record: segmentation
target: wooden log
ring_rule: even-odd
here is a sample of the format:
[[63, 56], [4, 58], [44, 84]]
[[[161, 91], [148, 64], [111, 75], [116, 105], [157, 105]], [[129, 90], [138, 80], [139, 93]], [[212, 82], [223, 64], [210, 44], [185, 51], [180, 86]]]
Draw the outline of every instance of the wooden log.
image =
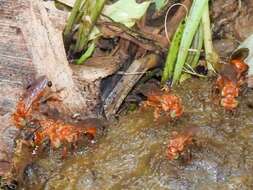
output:
[[[62, 100], [62, 106], [59, 111], [70, 115], [74, 113], [79, 113], [84, 117], [96, 116], [95, 109], [100, 102], [99, 94], [100, 86], [100, 80], [106, 76], [112, 73], [112, 70], [105, 72], [97, 78], [92, 77], [92, 80], [80, 80], [70, 67], [66, 57], [62, 37], [62, 32], [66, 16], [64, 13], [62, 18], [56, 15], [60, 15], [59, 10], [57, 13], [49, 8], [45, 8], [43, 0], [1, 0], [0, 3], [0, 123], [0, 176], [4, 176], [9, 173], [11, 169], [13, 152], [15, 147], [15, 139], [19, 131], [14, 125], [12, 121], [12, 114], [15, 110], [18, 99], [24, 92], [27, 86], [36, 78], [41, 75], [45, 75], [53, 82], [52, 91], [60, 91], [60, 95]], [[90, 69], [85, 67], [80, 67], [80, 69]], [[74, 72], [80, 72], [77, 67]], [[85, 90], [88, 85], [88, 90]]]

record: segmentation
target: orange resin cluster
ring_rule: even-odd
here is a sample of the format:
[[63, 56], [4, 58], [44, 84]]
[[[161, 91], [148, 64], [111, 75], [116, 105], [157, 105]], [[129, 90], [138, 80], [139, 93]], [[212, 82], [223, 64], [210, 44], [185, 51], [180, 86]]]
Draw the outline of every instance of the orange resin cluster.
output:
[[236, 98], [239, 96], [240, 89], [243, 84], [245, 84], [246, 73], [248, 70], [248, 65], [243, 62], [245, 61], [238, 59], [233, 59], [235, 60], [231, 60], [230, 64], [229, 64], [224, 67], [230, 67], [235, 74], [233, 76], [225, 73], [220, 74], [215, 84], [215, 88], [220, 92], [221, 97], [220, 104], [227, 110], [231, 110], [235, 109], [238, 105], [238, 102]]
[[173, 96], [170, 92], [164, 91], [166, 92], [162, 92], [156, 93], [154, 92], [148, 95], [147, 97], [147, 101], [145, 101], [144, 105], [145, 107], [148, 106], [154, 107], [155, 111], [154, 110], [154, 115], [155, 119], [158, 119], [161, 115], [163, 113], [173, 119], [175, 118], [179, 118], [182, 114], [183, 112], [183, 108], [182, 103], [180, 98], [174, 95]]
[[198, 130], [198, 128], [194, 127], [189, 127], [191, 128], [187, 129], [180, 133], [176, 132], [173, 132], [172, 137], [169, 142], [168, 144], [167, 151], [167, 157], [169, 160], [173, 160], [178, 158], [180, 155], [182, 153], [187, 149], [188, 145], [192, 144], [193, 138], [193, 137], [196, 133]]
[[58, 148], [61, 144], [66, 143], [75, 143], [79, 140], [82, 135], [89, 135], [93, 137], [96, 132], [96, 127], [76, 126], [71, 124], [67, 124], [60, 120], [46, 119], [34, 119], [34, 108], [40, 105], [39, 100], [44, 96], [47, 87], [51, 87], [51, 82], [47, 80], [46, 76], [41, 76], [30, 85], [26, 90], [26, 91], [20, 99], [17, 105], [15, 113], [13, 115], [13, 121], [17, 128], [22, 128], [26, 126], [26, 122], [35, 121], [36, 124], [39, 124], [39, 130], [34, 131], [35, 141], [35, 145], [39, 145], [47, 138], [49, 139], [53, 148]]
[[40, 145], [44, 140], [48, 138], [50, 141], [52, 148], [56, 148], [60, 147], [63, 143], [75, 143], [79, 140], [82, 135], [87, 135], [95, 136], [96, 132], [96, 128], [95, 127], [91, 127], [87, 128], [88, 127], [82, 127], [69, 124], [67, 124], [59, 120], [58, 121], [50, 119], [45, 120], [39, 121], [39, 123], [41, 127], [39, 131], [35, 132], [34, 140], [36, 145]]

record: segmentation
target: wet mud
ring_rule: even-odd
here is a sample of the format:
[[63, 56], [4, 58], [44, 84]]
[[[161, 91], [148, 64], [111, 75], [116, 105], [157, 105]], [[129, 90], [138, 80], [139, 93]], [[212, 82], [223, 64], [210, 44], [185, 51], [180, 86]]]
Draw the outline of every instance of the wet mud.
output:
[[[211, 95], [212, 81], [208, 80], [190, 79], [192, 80], [185, 81], [183, 85], [174, 89], [174, 93], [181, 97], [184, 107], [184, 113], [182, 117], [176, 121], [170, 122], [163, 118], [154, 122], [153, 112], [152, 108], [148, 109], [141, 109], [122, 117], [108, 128], [106, 134], [94, 143], [80, 148], [77, 152], [70, 155], [66, 159], [62, 160], [60, 154], [50, 153], [41, 157], [26, 169], [24, 184], [22, 189], [64, 190], [62, 189], [70, 190], [135, 189], [169, 189], [176, 190], [241, 189], [253, 189], [253, 90], [249, 90], [238, 98], [239, 102], [239, 106], [235, 112], [228, 112], [223, 109]], [[173, 131], [182, 131], [192, 126], [198, 127], [198, 132], [193, 138], [193, 143], [188, 148], [185, 154], [175, 160], [169, 160], [166, 154], [167, 146]]]

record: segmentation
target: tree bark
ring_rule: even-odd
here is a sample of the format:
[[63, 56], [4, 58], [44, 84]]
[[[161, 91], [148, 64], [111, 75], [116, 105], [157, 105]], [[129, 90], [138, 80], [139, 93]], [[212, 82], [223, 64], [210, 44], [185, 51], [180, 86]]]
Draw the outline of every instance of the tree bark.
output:
[[[51, 80], [53, 85], [52, 91], [60, 91], [60, 95], [62, 100], [62, 106], [60, 111], [64, 110], [64, 112], [70, 115], [74, 113], [79, 113], [84, 117], [90, 117], [96, 115], [94, 108], [99, 104], [100, 98], [99, 99], [100, 80], [114, 71], [117, 67], [114, 68], [109, 71], [99, 75], [97, 79], [93, 77], [92, 80], [80, 80], [70, 67], [66, 57], [63, 43], [62, 34], [63, 26], [66, 20], [66, 14], [62, 14], [62, 18], [52, 13], [50, 9], [44, 7], [43, 1], [37, 0], [1, 0], [0, 3], [0, 123], [0, 177], [10, 172], [12, 161], [13, 151], [15, 147], [15, 139], [19, 131], [14, 125], [11, 118], [12, 114], [15, 110], [18, 99], [24, 92], [26, 87], [38, 76], [45, 75]], [[84, 66], [79, 68], [89, 72], [89, 68]], [[58, 20], [57, 24], [52, 23]], [[59, 20], [63, 21], [59, 24]]]

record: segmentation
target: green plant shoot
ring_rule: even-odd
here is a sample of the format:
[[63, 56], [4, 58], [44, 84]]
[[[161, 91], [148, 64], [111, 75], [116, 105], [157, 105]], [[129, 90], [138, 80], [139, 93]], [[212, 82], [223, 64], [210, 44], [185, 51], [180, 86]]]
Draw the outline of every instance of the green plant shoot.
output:
[[179, 25], [174, 35], [168, 52], [166, 60], [164, 69], [163, 71], [161, 83], [164, 84], [168, 79], [172, 77], [175, 64], [177, 57], [178, 52], [181, 39], [185, 24], [185, 20], [182, 20]]
[[180, 78], [188, 53], [190, 47], [194, 36], [197, 30], [203, 14], [204, 10], [204, 8], [208, 2], [208, 0], [195, 0], [191, 8], [188, 18], [187, 18], [184, 31], [182, 35], [182, 38], [179, 49], [177, 60], [174, 71], [173, 79], [173, 83], [171, 84], [177, 84]]

